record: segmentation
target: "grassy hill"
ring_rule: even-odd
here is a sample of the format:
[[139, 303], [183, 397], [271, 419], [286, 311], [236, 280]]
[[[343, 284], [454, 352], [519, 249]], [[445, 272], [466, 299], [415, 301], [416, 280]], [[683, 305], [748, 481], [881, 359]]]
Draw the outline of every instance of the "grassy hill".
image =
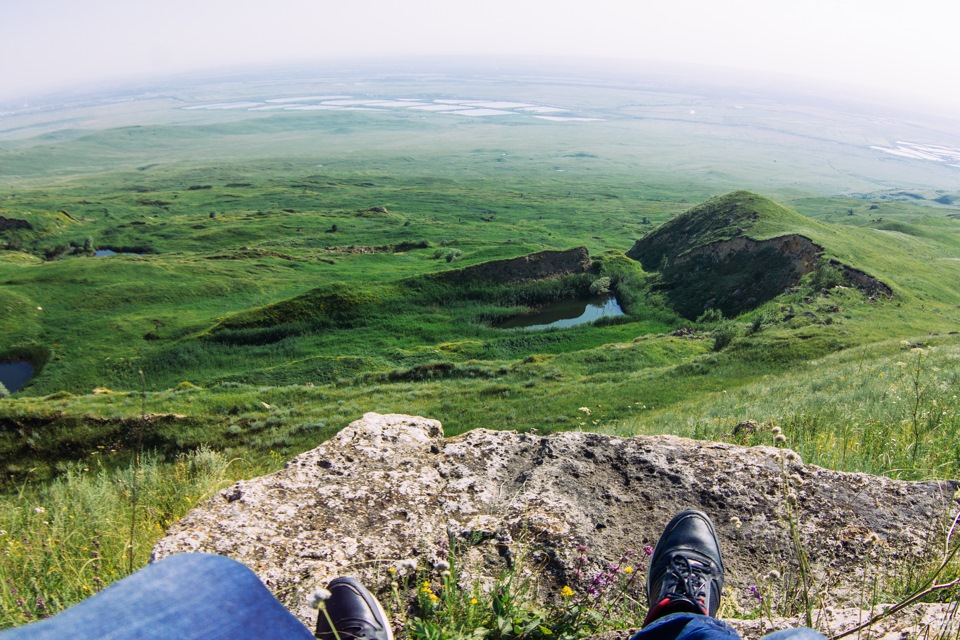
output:
[[[612, 110], [594, 132], [534, 122], [398, 122], [385, 115], [337, 114], [323, 124], [300, 117], [230, 116], [231, 122], [181, 122], [5, 140], [0, 147], [0, 216], [11, 221], [0, 234], [0, 361], [30, 359], [39, 369], [29, 387], [0, 402], [0, 530], [26, 532], [0, 568], [0, 579], [36, 580], [35, 592], [64, 606], [125, 573], [131, 541], [137, 565], [169, 523], [225, 482], [275, 469], [291, 456], [317, 445], [366, 411], [418, 414], [442, 420], [448, 435], [479, 427], [548, 431], [576, 429], [622, 434], [663, 433], [769, 445], [778, 426], [807, 462], [908, 478], [959, 476], [960, 210], [938, 190], [903, 199], [889, 191], [898, 167], [883, 163], [883, 178], [856, 178], [856, 196], [782, 183], [781, 172], [802, 174], [805, 185], [822, 184], [828, 165], [764, 148], [737, 156], [744, 164], [719, 173], [720, 157], [681, 174], [655, 162], [664, 153], [679, 163], [710, 145], [701, 141], [679, 150], [664, 123], [633, 122]], [[590, 325], [542, 331], [499, 329], [496, 322], [558, 300], [581, 297], [601, 284], [610, 288], [627, 314]], [[496, 261], [584, 246], [593, 262], [587, 271], [522, 283], [436, 275]], [[844, 265], [888, 285], [892, 295], [873, 295], [842, 275]], [[108, 574], [90, 569], [91, 540], [103, 545]], [[21, 608], [4, 592], [5, 624], [24, 622]], [[33, 553], [54, 538], [69, 541], [64, 555]], [[791, 249], [802, 236], [803, 270]], [[647, 147], [623, 145], [640, 131]], [[748, 419], [760, 427], [735, 430]]]

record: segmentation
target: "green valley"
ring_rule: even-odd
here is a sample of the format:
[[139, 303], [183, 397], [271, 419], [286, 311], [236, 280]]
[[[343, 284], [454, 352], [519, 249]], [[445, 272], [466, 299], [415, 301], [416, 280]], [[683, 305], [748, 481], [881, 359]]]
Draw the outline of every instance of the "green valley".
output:
[[[955, 134], [897, 119], [884, 130], [854, 129], [855, 115], [839, 109], [817, 121], [808, 107], [759, 101], [744, 108], [732, 98], [634, 90], [627, 86], [430, 78], [415, 84], [384, 80], [365, 89], [364, 100], [417, 100], [435, 107], [458, 97], [523, 103], [499, 115], [414, 111], [401, 103], [378, 110], [269, 111], [267, 88], [252, 97], [218, 85], [118, 102], [72, 105], [4, 116], [0, 147], [0, 362], [30, 362], [35, 374], [25, 387], [0, 400], [0, 528], [40, 536], [32, 509], [43, 507], [80, 559], [94, 538], [112, 549], [114, 578], [124, 575], [130, 488], [137, 480], [133, 457], [144, 454], [147, 514], [134, 543], [137, 565], [168, 524], [206, 494], [237, 478], [275, 469], [290, 456], [314, 447], [367, 411], [421, 415], [441, 420], [448, 436], [476, 428], [547, 432], [577, 429], [624, 435], [663, 433], [748, 444], [770, 444], [777, 425], [805, 462], [908, 479], [960, 477], [960, 189], [956, 167], [879, 152], [862, 141], [892, 145], [900, 136], [960, 145]], [[498, 329], [499, 322], [558, 302], [610, 291], [626, 314], [566, 329]], [[37, 579], [36, 592], [57, 593], [60, 607], [87, 595], [82, 577]], [[86, 523], [66, 520], [70, 493], [83, 496]], [[533, 109], [562, 108], [574, 121], [535, 119]], [[750, 113], [764, 115], [765, 135], [746, 136]], [[307, 91], [305, 83], [275, 89], [280, 96]], [[12, 604], [0, 625], [20, 621]], [[250, 108], [217, 108], [234, 100]]]

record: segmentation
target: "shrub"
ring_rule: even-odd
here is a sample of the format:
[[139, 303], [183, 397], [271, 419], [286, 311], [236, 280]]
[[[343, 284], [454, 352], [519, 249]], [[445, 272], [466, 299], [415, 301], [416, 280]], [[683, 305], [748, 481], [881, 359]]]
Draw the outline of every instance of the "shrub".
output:
[[451, 263], [458, 260], [462, 257], [463, 253], [460, 249], [453, 249], [447, 252], [445, 256], [445, 260], [449, 263]]
[[6, 388], [2, 382], [0, 382], [0, 399], [9, 397], [10, 393], [7, 388]]
[[714, 339], [713, 348], [714, 353], [720, 351], [730, 344], [739, 334], [739, 329], [733, 322], [725, 322], [717, 326], [713, 331], [713, 337]]
[[815, 290], [831, 289], [843, 283], [844, 279], [841, 270], [828, 259], [821, 258], [814, 269], [811, 276], [811, 287]]
[[723, 321], [723, 314], [721, 310], [714, 308], [705, 310], [696, 320], [697, 323], [706, 324], [718, 323]]
[[602, 277], [593, 281], [590, 285], [589, 290], [592, 295], [599, 295], [609, 293], [611, 285], [611, 278], [607, 277]]

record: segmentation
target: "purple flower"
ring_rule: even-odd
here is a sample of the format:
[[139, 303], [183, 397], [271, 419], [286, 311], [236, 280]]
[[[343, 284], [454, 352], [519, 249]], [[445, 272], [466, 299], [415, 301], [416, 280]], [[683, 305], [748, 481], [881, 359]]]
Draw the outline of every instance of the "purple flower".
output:
[[586, 545], [580, 544], [576, 545], [576, 549], [579, 553], [584, 554], [585, 554], [589, 553], [589, 549]]
[[608, 572], [613, 575], [617, 574], [620, 570], [620, 569], [619, 565], [617, 565], [610, 563], [612, 564], [608, 564]]
[[643, 550], [644, 554], [648, 557], [652, 556], [654, 552], [654, 548], [653, 547], [649, 545], [644, 545]]
[[758, 587], [756, 586], [752, 586], [748, 589], [754, 596], [758, 602], [763, 602], [763, 597]]

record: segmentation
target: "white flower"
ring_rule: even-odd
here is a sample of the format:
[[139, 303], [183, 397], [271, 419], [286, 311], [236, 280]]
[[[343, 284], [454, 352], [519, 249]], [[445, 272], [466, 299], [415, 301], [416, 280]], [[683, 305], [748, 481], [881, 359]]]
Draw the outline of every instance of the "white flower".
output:
[[42, 514], [45, 513], [45, 508], [41, 506], [37, 506], [39, 507], [34, 508], [34, 513], [38, 514]]
[[742, 524], [741, 520], [738, 516], [734, 516], [730, 518], [730, 523], [734, 526], [735, 530], [739, 530], [741, 528]]
[[578, 411], [585, 413], [586, 415], [590, 415], [592, 413], [590, 409], [588, 407], [584, 406], [579, 408]]
[[450, 566], [449, 562], [442, 560], [437, 560], [434, 564], [434, 569], [441, 572], [450, 570]]
[[418, 568], [418, 563], [416, 559], [408, 559], [400, 561], [396, 565], [396, 573], [402, 576], [416, 572]]
[[309, 604], [310, 608], [319, 609], [324, 602], [330, 598], [332, 594], [328, 589], [322, 588], [317, 588], [310, 596]]

